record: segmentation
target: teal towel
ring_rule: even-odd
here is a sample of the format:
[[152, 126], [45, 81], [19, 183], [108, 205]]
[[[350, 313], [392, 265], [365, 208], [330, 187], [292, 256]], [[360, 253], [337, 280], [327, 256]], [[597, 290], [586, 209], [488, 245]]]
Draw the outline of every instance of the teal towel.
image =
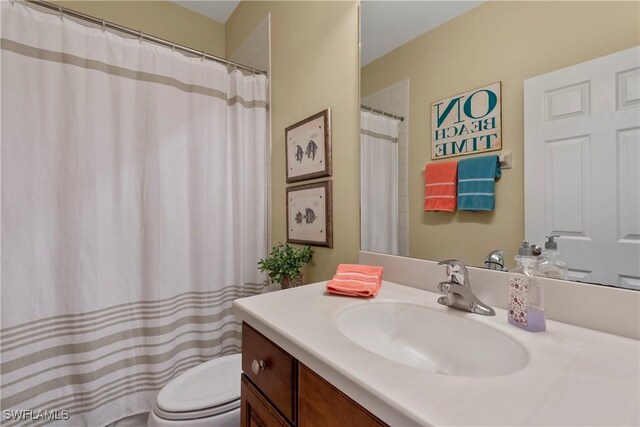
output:
[[501, 177], [501, 172], [498, 155], [491, 155], [461, 160], [458, 164], [458, 210], [477, 211], [492, 211], [495, 206], [495, 179]]

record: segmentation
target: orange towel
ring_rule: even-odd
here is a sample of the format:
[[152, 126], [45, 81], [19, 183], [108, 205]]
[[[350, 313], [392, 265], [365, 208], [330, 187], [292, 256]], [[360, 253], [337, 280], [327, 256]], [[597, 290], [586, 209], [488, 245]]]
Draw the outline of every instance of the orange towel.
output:
[[451, 161], [449, 162], [439, 162], [427, 164], [425, 168], [425, 196], [424, 211], [445, 211], [452, 212], [456, 210], [457, 172], [457, 161]]
[[327, 292], [346, 296], [367, 297], [375, 297], [381, 287], [383, 271], [383, 267], [351, 264], [340, 264], [337, 269], [336, 274], [331, 281], [328, 282], [326, 288]]

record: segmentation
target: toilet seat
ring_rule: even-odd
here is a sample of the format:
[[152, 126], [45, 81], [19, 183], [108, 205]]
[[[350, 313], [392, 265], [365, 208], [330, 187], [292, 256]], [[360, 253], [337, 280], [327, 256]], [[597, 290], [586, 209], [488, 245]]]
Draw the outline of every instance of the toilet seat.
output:
[[183, 412], [165, 412], [156, 405], [154, 408], [154, 412], [161, 418], [167, 420], [187, 420], [212, 417], [239, 408], [242, 400], [238, 399], [215, 407], [195, 411]]
[[158, 394], [154, 411], [159, 417], [168, 420], [181, 420], [211, 417], [220, 414], [231, 411], [240, 407], [240, 391], [241, 357], [240, 353], [214, 359], [189, 369], [169, 382]]

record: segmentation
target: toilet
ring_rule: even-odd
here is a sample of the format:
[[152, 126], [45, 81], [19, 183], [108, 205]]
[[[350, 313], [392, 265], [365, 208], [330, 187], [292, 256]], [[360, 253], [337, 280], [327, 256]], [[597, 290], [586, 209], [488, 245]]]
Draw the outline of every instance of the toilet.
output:
[[241, 357], [240, 353], [220, 357], [191, 368], [169, 382], [158, 394], [155, 405], [148, 418], [147, 427], [236, 427], [240, 426], [240, 391]]

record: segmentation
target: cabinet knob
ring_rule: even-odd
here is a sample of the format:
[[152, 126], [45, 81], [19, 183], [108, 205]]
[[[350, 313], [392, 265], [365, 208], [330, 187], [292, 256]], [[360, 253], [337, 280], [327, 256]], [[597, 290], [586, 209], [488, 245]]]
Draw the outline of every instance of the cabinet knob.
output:
[[251, 366], [252, 370], [255, 375], [259, 375], [261, 371], [265, 370], [265, 365], [266, 367], [264, 360], [259, 360], [259, 361], [254, 359]]

